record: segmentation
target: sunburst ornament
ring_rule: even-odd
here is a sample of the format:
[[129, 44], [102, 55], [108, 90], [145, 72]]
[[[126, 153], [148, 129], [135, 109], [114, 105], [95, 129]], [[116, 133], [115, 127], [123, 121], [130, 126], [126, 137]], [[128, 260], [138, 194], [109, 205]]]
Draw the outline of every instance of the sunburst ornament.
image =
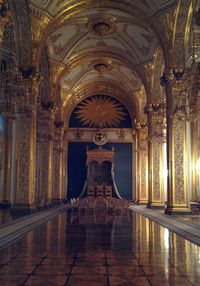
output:
[[103, 96], [95, 96], [90, 98], [83, 101], [78, 107], [78, 111], [76, 111], [77, 117], [84, 126], [88, 125], [91, 127], [97, 127], [101, 128], [106, 127], [117, 126], [120, 122], [120, 121], [125, 119], [126, 113], [122, 110], [124, 109], [121, 104], [114, 99], [109, 97]]

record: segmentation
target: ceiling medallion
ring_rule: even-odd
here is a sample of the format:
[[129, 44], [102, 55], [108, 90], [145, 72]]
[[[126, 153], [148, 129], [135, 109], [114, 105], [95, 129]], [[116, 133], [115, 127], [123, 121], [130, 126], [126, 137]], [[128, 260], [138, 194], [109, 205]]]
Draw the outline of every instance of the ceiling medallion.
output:
[[100, 73], [104, 73], [109, 71], [112, 70], [112, 61], [110, 60], [102, 59], [104, 60], [99, 59], [99, 60], [92, 61], [89, 66], [89, 69], [93, 69]]
[[105, 36], [111, 34], [115, 32], [117, 28], [115, 23], [113, 19], [109, 19], [105, 17], [100, 17], [102, 18], [94, 18], [90, 20], [89, 21], [87, 24], [87, 28], [88, 32], [92, 32], [97, 35], [101, 36]]

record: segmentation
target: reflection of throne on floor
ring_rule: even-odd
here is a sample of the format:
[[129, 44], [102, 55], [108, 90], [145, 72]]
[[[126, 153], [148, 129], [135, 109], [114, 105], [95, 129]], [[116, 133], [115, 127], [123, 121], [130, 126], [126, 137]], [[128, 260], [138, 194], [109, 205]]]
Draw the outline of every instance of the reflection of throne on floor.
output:
[[114, 149], [111, 150], [103, 149], [101, 147], [91, 150], [87, 150], [87, 160], [86, 164], [87, 170], [87, 178], [85, 182], [84, 187], [81, 193], [80, 197], [91, 197], [95, 198], [102, 197], [106, 198], [113, 197], [121, 198], [119, 194], [115, 183], [114, 176]]

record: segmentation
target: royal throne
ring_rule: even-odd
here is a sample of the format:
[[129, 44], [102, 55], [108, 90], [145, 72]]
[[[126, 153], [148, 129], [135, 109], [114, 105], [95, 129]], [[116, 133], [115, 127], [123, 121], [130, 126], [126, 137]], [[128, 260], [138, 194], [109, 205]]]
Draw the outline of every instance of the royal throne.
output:
[[82, 191], [80, 197], [106, 197], [104, 198], [110, 197], [114, 197], [121, 198], [117, 189], [116, 184], [114, 178], [114, 148], [111, 150], [104, 149], [100, 147], [92, 150], [87, 149], [87, 159], [86, 163], [87, 173], [87, 177]]

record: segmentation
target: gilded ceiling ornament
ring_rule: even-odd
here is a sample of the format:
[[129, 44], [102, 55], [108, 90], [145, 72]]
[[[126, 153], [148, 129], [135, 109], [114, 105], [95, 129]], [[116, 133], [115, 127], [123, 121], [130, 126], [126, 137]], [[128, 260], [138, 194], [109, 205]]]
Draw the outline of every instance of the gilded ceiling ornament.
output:
[[107, 97], [100, 96], [96, 96], [89, 99], [84, 100], [78, 107], [78, 111], [76, 111], [77, 117], [83, 124], [84, 125], [88, 125], [92, 127], [97, 127], [101, 128], [106, 127], [115, 126], [119, 124], [121, 120], [123, 120], [126, 115], [121, 104], [114, 99]]
[[52, 82], [55, 84], [57, 81], [62, 71], [64, 70], [64, 66], [58, 62], [54, 61], [55, 60], [50, 60], [50, 64], [52, 72]]
[[115, 32], [117, 29], [115, 22], [115, 19], [109, 18], [108, 18], [105, 16], [100, 16], [102, 17], [97, 17], [90, 19], [86, 26], [86, 30], [89, 32], [93, 32], [95, 34], [99, 36], [106, 36], [111, 34]]
[[104, 73], [112, 70], [112, 61], [108, 59], [109, 60], [105, 59], [107, 60], [103, 59], [104, 60], [100, 59], [99, 60], [95, 60], [90, 63], [89, 68], [89, 69], [93, 69], [100, 73]]
[[50, 18], [36, 9], [32, 8], [31, 9], [31, 21], [32, 27], [31, 32], [32, 30], [32, 36], [33, 40], [38, 42], [39, 41], [41, 40], [42, 35], [44, 31], [48, 25], [50, 21]]

